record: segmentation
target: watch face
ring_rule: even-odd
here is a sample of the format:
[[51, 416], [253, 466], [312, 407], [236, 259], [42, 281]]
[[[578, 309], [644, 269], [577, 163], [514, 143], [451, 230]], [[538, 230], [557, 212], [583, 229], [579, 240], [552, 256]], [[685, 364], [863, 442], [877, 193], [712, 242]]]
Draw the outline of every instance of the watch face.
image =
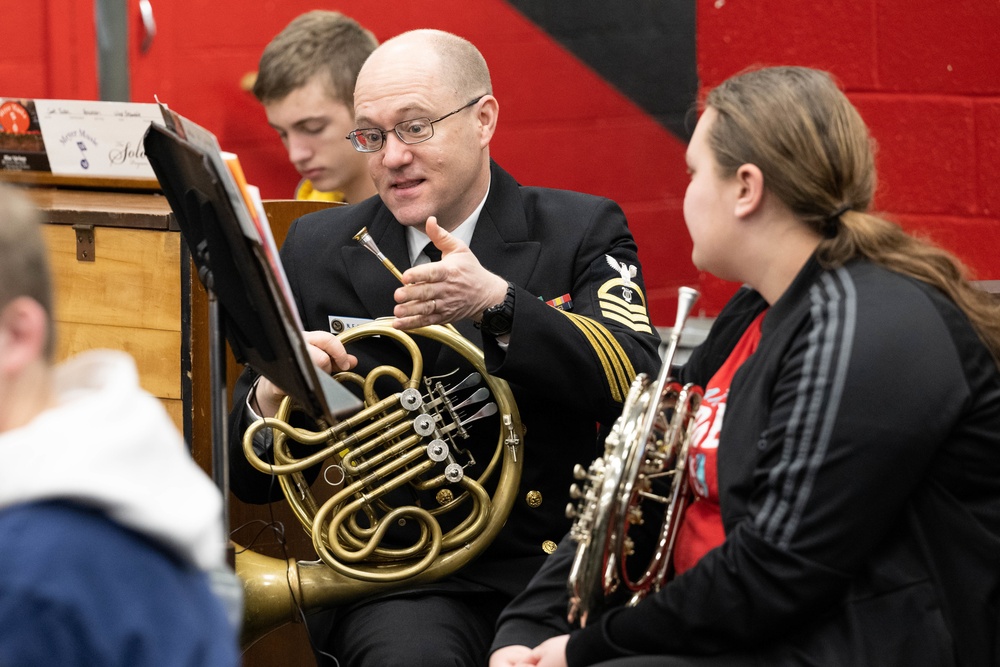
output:
[[509, 333], [512, 327], [512, 319], [507, 312], [499, 312], [492, 316], [484, 326], [492, 335], [497, 336]]

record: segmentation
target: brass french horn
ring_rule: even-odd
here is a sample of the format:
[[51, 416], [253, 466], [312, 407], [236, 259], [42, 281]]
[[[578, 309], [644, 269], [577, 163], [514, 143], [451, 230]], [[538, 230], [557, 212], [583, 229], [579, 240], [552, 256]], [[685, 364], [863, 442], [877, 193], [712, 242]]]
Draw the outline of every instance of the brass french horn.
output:
[[[346, 346], [361, 339], [377, 337], [379, 344], [397, 344], [409, 358], [408, 368], [380, 365], [363, 377], [351, 371], [335, 374], [337, 380], [358, 385], [365, 404], [360, 411], [318, 432], [307, 431], [290, 425], [291, 403], [286, 397], [276, 417], [256, 421], [243, 436], [244, 452], [253, 467], [276, 476], [290, 505], [310, 538], [321, 561], [285, 561], [237, 548], [236, 570], [244, 586], [245, 609], [242, 642], [245, 648], [274, 628], [298, 619], [300, 611], [345, 604], [373, 594], [437, 580], [460, 569], [481, 554], [499, 533], [514, 503], [521, 472], [523, 427], [508, 383], [487, 373], [482, 352], [450, 326], [433, 325], [405, 332], [394, 329], [387, 318], [348, 329], [338, 336]], [[414, 337], [428, 338], [451, 348], [471, 365], [474, 370], [463, 378], [424, 377], [422, 356]], [[479, 453], [463, 447], [474, 422], [498, 413], [499, 435], [485, 466], [477, 474], [468, 474]], [[325, 502], [317, 501], [302, 472], [319, 464], [336, 477], [336, 488]], [[259, 429], [272, 429], [274, 463], [263, 460], [253, 451], [253, 436]], [[386, 533], [401, 522], [418, 527], [411, 544], [385, 544]], [[373, 252], [398, 278], [400, 274], [362, 229], [355, 238]], [[290, 440], [315, 450], [297, 459], [290, 449]], [[412, 504], [393, 505], [401, 488], [411, 490]], [[383, 390], [387, 382], [397, 388], [389, 394]], [[450, 528], [441, 527], [446, 514]]]
[[[660, 371], [655, 381], [645, 373], [638, 374], [631, 386], [622, 410], [605, 441], [605, 452], [586, 469], [577, 464], [573, 475], [584, 484], [571, 486], [570, 495], [577, 503], [567, 505], [567, 516], [573, 519], [571, 535], [577, 546], [567, 585], [569, 593], [568, 621], [585, 626], [589, 616], [623, 583], [632, 594], [627, 604], [633, 605], [650, 593], [659, 589], [669, 578], [675, 540], [688, 498], [687, 451], [690, 434], [702, 395], [702, 388], [690, 384], [682, 386], [669, 376], [684, 324], [699, 292], [683, 286], [679, 292], [678, 311]], [[628, 561], [636, 546], [629, 534], [630, 527], [642, 524], [646, 516], [662, 517], [659, 533], [650, 558], [637, 578], [629, 575]], [[660, 477], [669, 482], [669, 492], [662, 496], [652, 484]]]

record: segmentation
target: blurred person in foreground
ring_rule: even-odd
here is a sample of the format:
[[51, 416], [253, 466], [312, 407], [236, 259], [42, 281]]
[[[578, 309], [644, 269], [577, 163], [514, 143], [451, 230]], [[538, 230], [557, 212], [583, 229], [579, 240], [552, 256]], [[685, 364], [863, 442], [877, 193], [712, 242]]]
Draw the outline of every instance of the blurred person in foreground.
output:
[[[607, 199], [580, 193], [521, 185], [490, 158], [489, 146], [497, 127], [499, 107], [484, 58], [468, 40], [437, 30], [417, 30], [390, 39], [373, 52], [359, 74], [354, 100], [357, 128], [346, 135], [367, 162], [380, 196], [346, 207], [337, 207], [302, 217], [293, 224], [280, 252], [316, 364], [328, 372], [353, 369], [361, 375], [387, 362], [372, 346], [351, 346], [349, 355], [332, 331], [390, 315], [397, 330], [449, 323], [484, 353], [487, 372], [509, 382], [524, 426], [523, 465], [514, 505], [503, 529], [480, 557], [449, 577], [335, 609], [330, 615], [315, 614], [311, 623], [318, 646], [350, 667], [396, 665], [439, 667], [484, 665], [498, 612], [526, 584], [570, 525], [564, 511], [574, 463], [588, 464], [599, 451], [600, 429], [613, 423], [635, 374], [657, 370], [659, 337], [650, 323], [637, 247], [619, 205]], [[242, 499], [260, 503], [275, 498], [271, 477], [249, 467], [240, 436], [255, 417], [273, 415], [285, 393], [250, 370], [234, 390], [235, 408], [232, 417], [232, 489]], [[472, 367], [442, 345], [424, 359], [424, 376], [466, 377]], [[497, 439], [474, 429], [467, 448], [477, 456], [464, 474], [474, 477], [488, 462]], [[402, 283], [352, 236], [363, 227], [402, 274]], [[436, 499], [419, 497], [423, 507], [436, 508]]]
[[593, 614], [582, 629], [567, 624], [567, 579], [576, 544], [567, 538], [525, 591], [501, 614], [490, 667], [814, 665], [1000, 665], [1000, 332], [1000, 306], [994, 296], [974, 287], [954, 257], [870, 212], [876, 181], [872, 141], [863, 120], [827, 72], [780, 66], [735, 75], [710, 92], [685, 156], [690, 177], [683, 208], [697, 268], [744, 285], [725, 307], [704, 341], [678, 375], [705, 387], [688, 458], [693, 501], [685, 514], [673, 559], [676, 577], [632, 607], [614, 603]]
[[376, 37], [353, 19], [335, 11], [315, 10], [300, 15], [288, 24], [267, 46], [261, 56], [252, 92], [262, 104], [269, 124], [275, 129], [287, 150], [289, 159], [302, 178], [295, 190], [295, 199], [356, 203], [377, 193], [368, 171], [365, 156], [357, 153], [344, 138], [354, 127], [354, 89], [359, 69], [377, 45]]
[[61, 666], [144, 667], [234, 667], [240, 664], [236, 629], [242, 614], [240, 583], [225, 562], [221, 495], [209, 477], [196, 465], [160, 401], [140, 388], [136, 369], [130, 356], [111, 350], [88, 351], [55, 366], [50, 277], [38, 214], [26, 197], [9, 187], [0, 185], [0, 457], [0, 609], [0, 665], [23, 667]]

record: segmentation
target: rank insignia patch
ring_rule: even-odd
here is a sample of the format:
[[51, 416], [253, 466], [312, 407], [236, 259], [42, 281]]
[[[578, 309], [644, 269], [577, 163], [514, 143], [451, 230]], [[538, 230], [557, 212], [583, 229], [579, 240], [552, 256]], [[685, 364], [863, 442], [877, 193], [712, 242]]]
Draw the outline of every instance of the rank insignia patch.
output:
[[619, 275], [601, 285], [598, 291], [598, 300], [602, 316], [642, 333], [653, 333], [649, 320], [644, 296], [638, 285], [631, 280], [637, 275], [636, 265], [629, 265], [624, 262], [619, 262], [609, 255], [605, 255], [607, 263]]

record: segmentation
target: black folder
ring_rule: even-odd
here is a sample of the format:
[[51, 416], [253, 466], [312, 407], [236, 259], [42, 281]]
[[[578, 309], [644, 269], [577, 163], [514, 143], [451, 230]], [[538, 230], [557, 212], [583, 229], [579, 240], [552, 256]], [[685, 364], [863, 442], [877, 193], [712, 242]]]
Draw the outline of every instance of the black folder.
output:
[[151, 124], [144, 137], [146, 156], [172, 209], [203, 284], [217, 298], [226, 338], [237, 361], [249, 365], [280, 387], [307, 413], [330, 424], [335, 423], [334, 418], [362, 407], [361, 400], [311, 362], [293, 304], [282, 289], [284, 277], [279, 258], [258, 238], [254, 238], [248, 225], [254, 214], [245, 203], [233, 177], [225, 168], [220, 154], [204, 141], [189, 141], [184, 131], [170, 123], [166, 126]]

